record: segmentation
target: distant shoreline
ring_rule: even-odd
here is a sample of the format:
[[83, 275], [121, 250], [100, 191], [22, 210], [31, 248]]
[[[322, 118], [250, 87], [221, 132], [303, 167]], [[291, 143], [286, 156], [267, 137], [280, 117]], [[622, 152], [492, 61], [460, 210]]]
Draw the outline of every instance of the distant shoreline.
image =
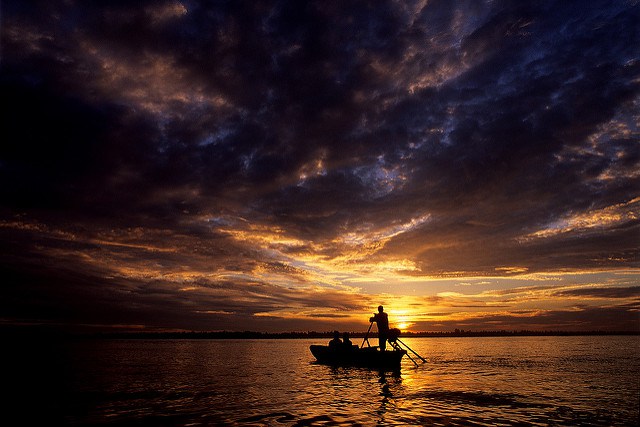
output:
[[[144, 340], [166, 340], [183, 339], [187, 340], [210, 339], [331, 339], [334, 331], [282, 332], [233, 331], [193, 331], [173, 332], [151, 331], [111, 332], [71, 332], [58, 329], [38, 328], [0, 328], [0, 336], [5, 338], [30, 339], [44, 338], [53, 339], [121, 339]], [[431, 332], [402, 332], [400, 338], [408, 338], [497, 337], [545, 336], [640, 336], [640, 331], [558, 331], [504, 330], [482, 331], [453, 330], [455, 331]], [[358, 332], [348, 331], [351, 338], [360, 339], [365, 337], [366, 332]], [[369, 338], [377, 338], [377, 332], [369, 332]]]
[[[331, 339], [334, 331], [320, 332], [315, 331], [305, 332], [289, 332], [273, 333], [246, 331], [241, 332], [227, 331], [219, 331], [215, 332], [121, 332], [86, 334], [81, 336], [106, 339], [311, 339], [318, 338]], [[640, 335], [640, 331], [508, 331], [455, 331], [451, 332], [404, 332], [399, 336], [409, 338], [438, 338], [461, 337], [507, 337], [530, 336], [614, 336], [618, 335], [629, 336]], [[349, 332], [351, 338], [365, 338], [365, 332]], [[377, 338], [377, 333], [370, 333], [369, 338]]]

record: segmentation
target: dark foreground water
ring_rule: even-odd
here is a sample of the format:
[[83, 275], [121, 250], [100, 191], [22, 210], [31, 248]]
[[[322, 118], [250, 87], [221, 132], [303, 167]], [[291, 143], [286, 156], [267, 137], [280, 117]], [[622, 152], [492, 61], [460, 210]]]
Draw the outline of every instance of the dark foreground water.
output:
[[2, 425], [137, 425], [172, 426], [226, 425], [237, 426], [442, 426], [548, 426], [600, 426], [637, 425], [639, 414], [640, 336], [597, 336], [592, 337], [408, 338], [404, 341], [429, 361], [417, 368], [406, 358], [399, 373], [393, 374], [353, 368], [333, 368], [315, 363], [307, 347], [324, 340], [104, 340], [67, 343], [49, 342], [14, 345], [2, 351], [11, 358], [4, 366], [4, 392], [10, 392], [0, 416], [11, 422]]

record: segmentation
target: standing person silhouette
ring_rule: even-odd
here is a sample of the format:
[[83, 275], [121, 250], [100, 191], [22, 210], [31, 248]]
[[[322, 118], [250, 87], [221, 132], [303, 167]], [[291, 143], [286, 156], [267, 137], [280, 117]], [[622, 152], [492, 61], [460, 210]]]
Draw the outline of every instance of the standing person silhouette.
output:
[[379, 341], [379, 346], [381, 351], [385, 351], [386, 347], [386, 343], [388, 335], [389, 330], [388, 315], [383, 311], [383, 307], [381, 304], [378, 308], [378, 313], [370, 318], [370, 322], [376, 322], [378, 331]]

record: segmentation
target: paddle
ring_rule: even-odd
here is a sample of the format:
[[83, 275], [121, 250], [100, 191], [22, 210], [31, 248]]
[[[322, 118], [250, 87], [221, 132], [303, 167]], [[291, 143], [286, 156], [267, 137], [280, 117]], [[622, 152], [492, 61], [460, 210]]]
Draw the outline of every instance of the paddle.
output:
[[369, 342], [368, 337], [368, 336], [373, 324], [371, 321], [368, 329], [366, 333], [362, 343], [360, 347], [361, 348], [363, 348], [365, 342], [365, 340], [368, 345], [370, 348], [371, 346]]
[[423, 362], [423, 363], [427, 361], [426, 360], [412, 349], [405, 343], [398, 338], [396, 338], [396, 340], [406, 347], [409, 350]]

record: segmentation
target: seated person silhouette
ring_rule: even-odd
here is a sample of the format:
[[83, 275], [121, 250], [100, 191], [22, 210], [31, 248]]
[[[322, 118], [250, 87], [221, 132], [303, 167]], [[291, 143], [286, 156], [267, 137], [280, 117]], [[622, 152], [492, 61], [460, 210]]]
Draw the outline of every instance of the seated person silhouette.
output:
[[349, 333], [348, 332], [344, 332], [343, 335], [343, 348], [346, 350], [351, 350], [353, 346], [352, 342], [349, 337]]
[[339, 336], [340, 336], [338, 331], [334, 331], [334, 337], [329, 343], [329, 348], [337, 350], [342, 346], [342, 341], [341, 341]]

